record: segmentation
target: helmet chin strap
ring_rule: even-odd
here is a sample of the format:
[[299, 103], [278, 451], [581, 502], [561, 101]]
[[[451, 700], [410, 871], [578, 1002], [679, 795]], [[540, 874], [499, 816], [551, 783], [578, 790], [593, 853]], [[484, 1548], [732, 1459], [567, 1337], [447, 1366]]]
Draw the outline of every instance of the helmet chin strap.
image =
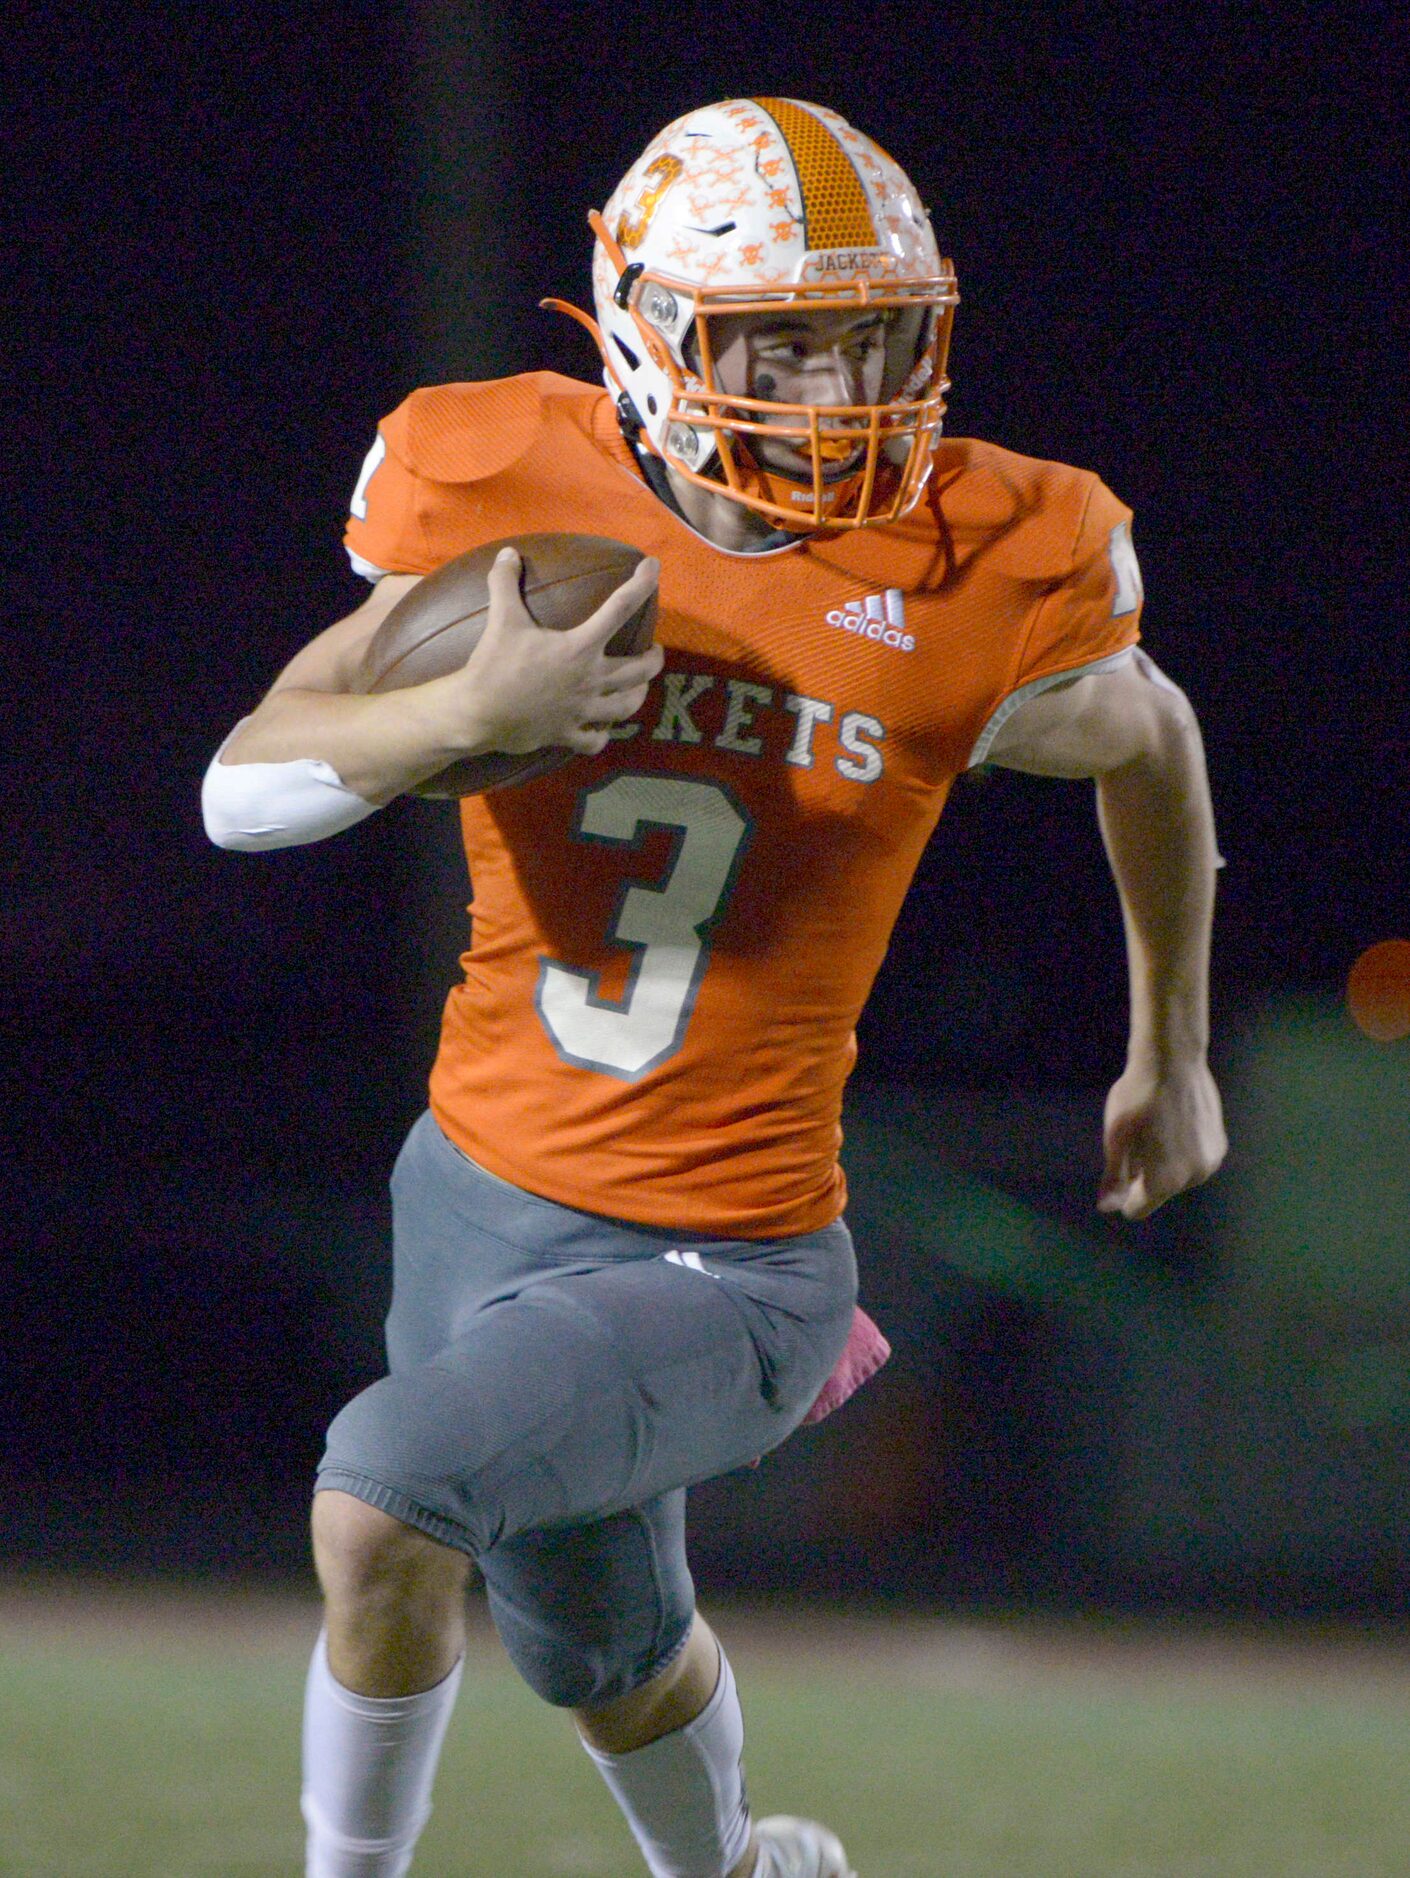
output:
[[790, 510], [792, 492], [802, 489], [809, 490], [808, 512], [771, 517], [776, 528], [793, 533], [811, 533], [827, 525], [828, 514], [844, 507], [853, 492], [864, 481], [864, 469], [857, 469], [829, 479], [824, 475], [823, 487], [826, 493], [824, 512], [820, 521], [811, 514], [811, 494], [814, 484], [811, 470], [790, 471], [760, 462], [748, 440], [733, 436], [732, 449], [737, 468], [758, 496], [784, 510]]

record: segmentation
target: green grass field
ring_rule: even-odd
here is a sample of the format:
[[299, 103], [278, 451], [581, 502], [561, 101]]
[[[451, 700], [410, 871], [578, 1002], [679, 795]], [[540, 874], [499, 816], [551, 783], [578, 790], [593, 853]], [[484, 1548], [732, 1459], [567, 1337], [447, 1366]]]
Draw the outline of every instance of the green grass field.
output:
[[[1399, 1646], [1064, 1627], [930, 1620], [819, 1622], [715, 1611], [746, 1696], [751, 1790], [758, 1810], [813, 1812], [842, 1830], [862, 1878], [1243, 1878], [1387, 1878], [1410, 1871], [1410, 1662]], [[0, 1590], [0, 1874], [17, 1878], [297, 1878], [302, 1870], [295, 1788], [300, 1690], [315, 1619], [310, 1605], [241, 1594], [124, 1595], [63, 1586]], [[415, 1878], [636, 1878], [641, 1868], [565, 1719], [540, 1705], [516, 1680], [491, 1636], [478, 1631]]]

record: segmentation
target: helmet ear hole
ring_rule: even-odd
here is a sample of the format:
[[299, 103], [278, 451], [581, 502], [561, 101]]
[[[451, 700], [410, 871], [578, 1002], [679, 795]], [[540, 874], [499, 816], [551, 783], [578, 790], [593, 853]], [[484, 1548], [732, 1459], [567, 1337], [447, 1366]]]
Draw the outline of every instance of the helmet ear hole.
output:
[[618, 350], [622, 355], [630, 371], [634, 373], [640, 369], [640, 360], [638, 356], [625, 342], [619, 335], [614, 333], [612, 339]]

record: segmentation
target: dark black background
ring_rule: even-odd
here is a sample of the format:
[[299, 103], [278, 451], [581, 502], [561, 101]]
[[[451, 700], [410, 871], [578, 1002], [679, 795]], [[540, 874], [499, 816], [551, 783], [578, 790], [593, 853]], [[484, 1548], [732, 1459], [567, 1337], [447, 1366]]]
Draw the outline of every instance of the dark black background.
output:
[[[1225, 856], [1214, 998], [1221, 1041], [1288, 994], [1335, 995], [1363, 945], [1410, 932], [1402, 537], [1407, 316], [1404, 26], [1391, 6], [1051, 6], [558, 8], [535, 2], [501, 14], [469, 5], [451, 121], [427, 127], [430, 75], [452, 8], [395, 6], [85, 9], [8, 46], [18, 92], [20, 346], [6, 483], [9, 663], [4, 1021], [12, 1076], [6, 1212], [13, 1362], [6, 1464], [25, 1530], [94, 1545], [103, 1506], [155, 1504], [198, 1464], [281, 1492], [341, 1387], [374, 1363], [382, 1174], [419, 1099], [435, 1016], [455, 951], [449, 819], [407, 802], [330, 845], [260, 858], [217, 853], [200, 830], [198, 780], [215, 744], [297, 646], [359, 599], [339, 543], [348, 494], [377, 419], [425, 379], [547, 367], [594, 376], [583, 335], [535, 306], [541, 293], [587, 296], [586, 214], [662, 121], [714, 96], [777, 93], [829, 102], [894, 152], [917, 180], [960, 278], [949, 429], [1092, 467], [1135, 509], [1150, 651], [1193, 697], [1205, 725]], [[1118, 923], [1085, 789], [995, 776], [958, 790], [915, 887], [863, 1028], [862, 1075], [946, 1086], [1095, 1089], [1118, 1068], [1125, 1005]], [[251, 1237], [250, 1182], [309, 1178], [312, 1236], [328, 1170], [369, 1198], [357, 1266], [367, 1317], [326, 1328], [348, 1268], [320, 1275], [302, 1240]], [[467, 235], [448, 260], [443, 229], [460, 216]]]

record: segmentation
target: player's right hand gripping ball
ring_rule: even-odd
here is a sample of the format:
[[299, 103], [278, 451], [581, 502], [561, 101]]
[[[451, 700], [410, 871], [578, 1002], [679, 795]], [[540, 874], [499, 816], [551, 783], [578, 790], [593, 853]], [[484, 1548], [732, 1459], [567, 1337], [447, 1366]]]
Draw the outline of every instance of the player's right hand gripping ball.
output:
[[[364, 655], [361, 689], [368, 692], [395, 690], [447, 675], [465, 665], [486, 627], [489, 603], [488, 573], [502, 549], [513, 546], [522, 561], [521, 590], [528, 611], [541, 628], [562, 631], [581, 624], [627, 579], [644, 556], [635, 548], [610, 538], [564, 533], [518, 536], [496, 541], [456, 557], [415, 586], [389, 613], [372, 638]], [[570, 761], [573, 751], [554, 746], [525, 754], [488, 753], [462, 759], [415, 786], [411, 792], [424, 797], [459, 797], [529, 780]], [[655, 592], [614, 635], [605, 649], [614, 657], [645, 651], [652, 644], [656, 611]]]

